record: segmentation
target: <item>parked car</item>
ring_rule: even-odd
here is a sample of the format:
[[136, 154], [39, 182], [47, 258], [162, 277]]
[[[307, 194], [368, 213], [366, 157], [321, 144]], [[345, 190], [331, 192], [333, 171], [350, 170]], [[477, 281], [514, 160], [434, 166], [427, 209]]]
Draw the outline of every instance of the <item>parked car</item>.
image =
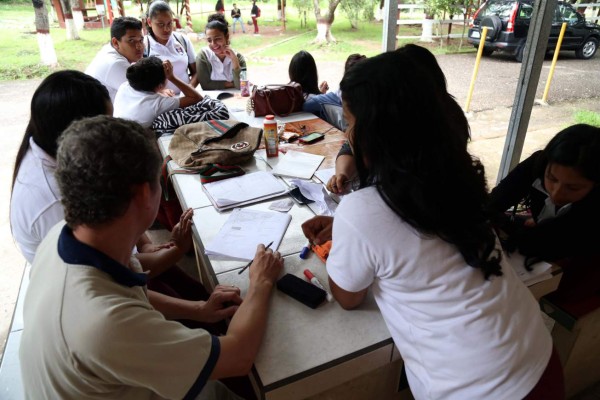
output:
[[[468, 33], [468, 42], [478, 48], [480, 41], [482, 27], [488, 27], [483, 55], [488, 56], [495, 51], [500, 51], [512, 54], [518, 62], [522, 61], [524, 48], [533, 11], [533, 0], [487, 0], [475, 13], [472, 25]], [[585, 21], [585, 17], [578, 13], [571, 4], [559, 1], [555, 10], [547, 49], [548, 53], [555, 49], [563, 21], [568, 23], [560, 50], [574, 50], [579, 59], [590, 59], [595, 55], [600, 41], [600, 25]]]

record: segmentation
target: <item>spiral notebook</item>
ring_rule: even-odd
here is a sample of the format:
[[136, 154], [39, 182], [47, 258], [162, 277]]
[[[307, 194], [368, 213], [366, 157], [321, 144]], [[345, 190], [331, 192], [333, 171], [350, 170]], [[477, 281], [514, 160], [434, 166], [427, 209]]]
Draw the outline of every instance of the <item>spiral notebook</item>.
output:
[[282, 195], [287, 193], [288, 187], [279, 179], [269, 172], [259, 171], [240, 176], [210, 183], [205, 184], [202, 186], [208, 197], [211, 202], [218, 211], [222, 211], [240, 206], [257, 202], [266, 199]]

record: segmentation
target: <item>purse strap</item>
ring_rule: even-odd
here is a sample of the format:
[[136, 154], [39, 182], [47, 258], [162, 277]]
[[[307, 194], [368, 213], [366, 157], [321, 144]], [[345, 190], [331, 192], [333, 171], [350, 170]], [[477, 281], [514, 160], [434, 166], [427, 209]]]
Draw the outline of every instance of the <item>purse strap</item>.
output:
[[[296, 99], [294, 96], [290, 96], [292, 101], [292, 103], [289, 112], [285, 113], [278, 114], [274, 111], [269, 99], [270, 95], [270, 91], [269, 94], [265, 94], [265, 98], [268, 106], [272, 113], [278, 116], [283, 117], [287, 116], [291, 114], [295, 108]], [[285, 89], [288, 94], [289, 94], [289, 90], [290, 88], [286, 86]]]

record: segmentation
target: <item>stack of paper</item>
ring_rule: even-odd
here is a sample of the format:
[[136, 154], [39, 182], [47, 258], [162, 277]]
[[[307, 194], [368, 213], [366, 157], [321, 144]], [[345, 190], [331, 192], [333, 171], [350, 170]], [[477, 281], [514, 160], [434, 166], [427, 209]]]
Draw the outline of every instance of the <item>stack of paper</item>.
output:
[[270, 248], [274, 251], [277, 249], [284, 235], [291, 220], [291, 215], [285, 213], [262, 211], [247, 209], [234, 209], [228, 219], [212, 242], [206, 247], [205, 252], [209, 256], [222, 259], [228, 259], [248, 261], [254, 258], [258, 244], [268, 245], [271, 241], [273, 243]]
[[273, 174], [304, 179], [310, 179], [323, 161], [325, 157], [308, 153], [295, 151], [289, 151], [279, 159], [273, 170]]
[[204, 184], [203, 187], [209, 199], [218, 211], [220, 211], [278, 196], [286, 193], [288, 189], [282, 181], [271, 174], [271, 173], [260, 171], [233, 178], [230, 178], [215, 182]]

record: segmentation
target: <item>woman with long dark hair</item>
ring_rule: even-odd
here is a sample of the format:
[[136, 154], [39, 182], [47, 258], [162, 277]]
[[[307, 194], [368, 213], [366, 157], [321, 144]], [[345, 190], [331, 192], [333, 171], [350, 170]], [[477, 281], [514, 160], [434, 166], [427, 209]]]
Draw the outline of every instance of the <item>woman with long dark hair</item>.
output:
[[290, 62], [288, 70], [290, 81], [298, 83], [301, 85], [306, 99], [310, 98], [312, 95], [325, 94], [328, 88], [327, 82], [323, 81], [319, 86], [318, 79], [318, 75], [316, 63], [312, 55], [308, 52], [302, 49], [293, 56]]
[[[411, 390], [416, 399], [434, 399], [561, 398], [564, 394], [561, 367], [536, 302], [513, 270], [503, 261], [500, 247], [485, 210], [488, 199], [483, 165], [466, 150], [467, 127], [458, 130], [430, 72], [404, 52], [390, 52], [359, 62], [346, 73], [341, 83], [344, 112], [349, 125], [347, 135], [355, 157], [360, 189], [344, 197], [333, 219], [318, 216], [302, 225], [306, 236], [315, 244], [332, 237], [333, 245], [326, 265], [332, 292], [342, 307], [350, 309], [360, 306], [370, 288], [404, 361]], [[553, 395], [546, 398], [540, 391], [551, 387]]]
[[45, 78], [36, 90], [31, 100], [30, 119], [16, 158], [12, 184], [10, 219], [13, 235], [24, 257], [31, 263], [38, 245], [52, 226], [63, 218], [63, 210], [54, 177], [56, 163], [57, 139], [73, 120], [104, 114], [112, 114], [112, 104], [107, 89], [98, 80], [78, 71], [66, 70], [53, 73]]
[[[193, 45], [186, 35], [174, 32], [174, 15], [169, 5], [165, 2], [161, 0], [156, 0], [149, 5], [147, 16], [147, 24], [148, 34], [144, 40], [145, 48], [144, 56], [149, 56], [153, 55], [159, 57], [162, 61], [169, 60], [173, 66], [174, 75], [178, 77], [183, 83], [190, 83], [193, 87], [197, 86], [195, 54]], [[175, 86], [172, 82], [168, 82], [166, 88], [171, 90], [176, 94], [180, 94], [180, 89]]]

